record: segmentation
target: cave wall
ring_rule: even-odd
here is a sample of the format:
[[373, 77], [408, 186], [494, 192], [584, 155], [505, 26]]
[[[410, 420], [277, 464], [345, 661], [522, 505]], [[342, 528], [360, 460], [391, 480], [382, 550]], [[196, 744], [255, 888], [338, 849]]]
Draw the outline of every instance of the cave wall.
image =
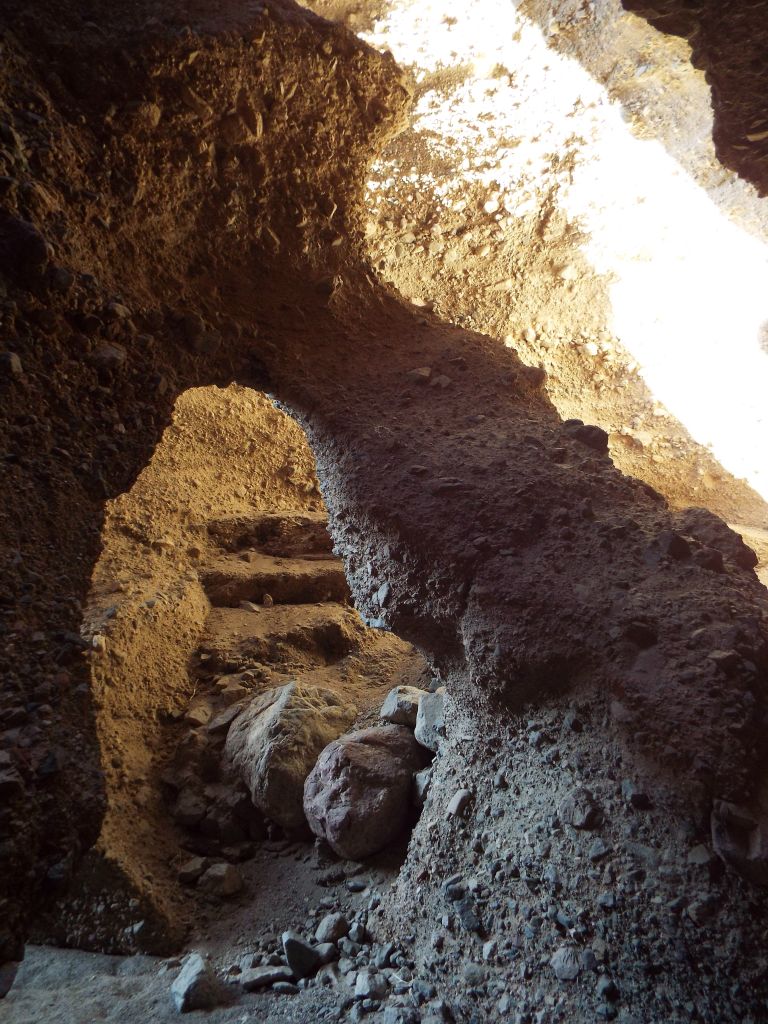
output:
[[209, 272], [213, 264], [269, 267], [289, 256], [327, 290], [345, 213], [339, 182], [351, 179], [371, 140], [393, 129], [406, 99], [393, 65], [339, 30], [287, 4], [245, 10], [234, 4], [211, 16], [205, 4], [172, 11], [160, 4], [95, 6], [11, 3], [3, 8], [0, 98], [0, 289], [3, 335], [0, 413], [3, 440], [2, 521], [3, 694], [2, 925], [0, 961], [20, 960], [33, 891], [41, 901], [67, 881], [76, 862], [97, 837], [105, 804], [86, 663], [98, 654], [80, 635], [83, 605], [98, 552], [105, 502], [128, 489], [155, 449], [179, 393], [199, 384], [264, 381], [264, 347], [256, 344], [257, 322], [238, 322], [222, 313], [229, 272], [213, 283]]
[[692, 46], [692, 62], [704, 71], [711, 89], [715, 122], [713, 136], [720, 160], [755, 185], [763, 196], [768, 193], [768, 122], [765, 111], [766, 62], [765, 53], [768, 36], [768, 5], [762, 0], [746, 4], [725, 4], [709, 0], [622, 0], [625, 8], [645, 18], [661, 31], [686, 37]]
[[126, 489], [149, 459], [181, 389], [229, 379], [270, 385], [301, 419], [316, 455], [334, 536], [359, 607], [426, 651], [461, 707], [483, 706], [501, 713], [584, 684], [612, 697], [624, 710], [615, 726], [632, 757], [643, 763], [676, 808], [707, 818], [714, 797], [733, 797], [759, 811], [765, 754], [761, 748], [768, 664], [765, 594], [741, 541], [712, 515], [672, 514], [657, 493], [613, 468], [600, 430], [560, 421], [542, 390], [542, 375], [481, 336], [439, 322], [380, 287], [361, 258], [357, 202], [366, 162], [401, 121], [408, 93], [391, 59], [375, 54], [346, 33], [288, 5], [225, 5], [214, 15], [192, 5], [179, 14], [148, 1], [93, 13], [38, 3], [21, 18], [4, 11], [2, 98], [2, 197], [0, 259], [3, 287], [3, 564], [3, 826], [0, 961], [18, 961], [29, 915], [97, 836], [104, 798], [85, 662], [94, 656], [77, 634], [107, 501]]

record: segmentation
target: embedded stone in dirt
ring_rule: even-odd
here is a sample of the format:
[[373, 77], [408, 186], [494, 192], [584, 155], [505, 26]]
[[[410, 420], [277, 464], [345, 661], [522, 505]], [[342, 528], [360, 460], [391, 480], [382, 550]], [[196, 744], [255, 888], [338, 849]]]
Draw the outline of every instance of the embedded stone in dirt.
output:
[[303, 798], [305, 781], [322, 750], [348, 728], [358, 713], [353, 705], [343, 703], [338, 696], [329, 690], [292, 682], [261, 694], [235, 719], [228, 733], [224, 754], [225, 764], [239, 775], [247, 785], [254, 803], [267, 817], [289, 830], [298, 829], [304, 825]]
[[363, 859], [383, 849], [407, 826], [410, 810], [410, 795], [413, 774], [425, 766], [427, 757], [407, 727], [392, 725], [358, 731], [342, 737], [326, 747], [306, 781], [304, 792], [304, 809], [308, 823], [314, 834], [324, 839], [339, 856], [351, 859]]
[[596, 827], [602, 821], [602, 814], [591, 793], [584, 786], [575, 790], [564, 798], [559, 807], [559, 817], [564, 824], [568, 824], [577, 829], [590, 829]]
[[444, 701], [445, 693], [445, 688], [441, 687], [433, 693], [425, 693], [418, 705], [417, 716], [415, 726], [415, 738], [420, 744], [433, 752], [437, 751], [441, 740], [445, 735]]
[[244, 970], [240, 976], [240, 984], [247, 991], [256, 991], [280, 982], [290, 982], [293, 978], [293, 973], [290, 967], [279, 965], [268, 965]]

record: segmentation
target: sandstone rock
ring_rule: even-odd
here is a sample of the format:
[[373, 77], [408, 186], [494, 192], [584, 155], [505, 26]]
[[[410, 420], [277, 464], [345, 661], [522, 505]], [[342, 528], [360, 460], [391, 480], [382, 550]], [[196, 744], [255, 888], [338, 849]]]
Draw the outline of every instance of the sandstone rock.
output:
[[351, 724], [357, 713], [353, 705], [343, 703], [330, 691], [293, 682], [260, 694], [231, 724], [227, 737], [224, 755], [225, 762], [242, 777], [250, 792], [254, 804], [269, 818], [287, 829], [299, 829], [304, 823], [303, 800], [304, 782], [322, 750]]
[[13, 352], [2, 352], [0, 355], [0, 378], [8, 379], [19, 378], [23, 375], [23, 365], [18, 355]]
[[213, 971], [199, 953], [192, 953], [186, 960], [180, 973], [172, 984], [171, 993], [177, 1011], [182, 1012], [213, 1008], [225, 1001], [225, 989]]
[[116, 343], [111, 343], [103, 345], [90, 355], [90, 362], [99, 373], [111, 374], [120, 371], [125, 365], [127, 361], [127, 351], [123, 346]]
[[418, 705], [418, 709], [414, 735], [416, 739], [421, 745], [434, 752], [438, 750], [440, 742], [445, 735], [444, 703], [445, 695], [445, 688], [441, 687], [433, 693], [425, 693]]
[[388, 693], [380, 711], [380, 718], [391, 724], [404, 725], [415, 728], [419, 704], [426, 691], [410, 686], [397, 686]]
[[210, 865], [210, 859], [203, 857], [195, 857], [186, 862], [179, 868], [177, 876], [179, 881], [183, 884], [192, 884], [197, 881]]
[[408, 728], [393, 725], [359, 731], [343, 737], [326, 747], [305, 783], [304, 808], [307, 820], [315, 835], [324, 838], [339, 856], [352, 859], [362, 859], [382, 849], [400, 833], [408, 821], [412, 775], [424, 766], [425, 756]]

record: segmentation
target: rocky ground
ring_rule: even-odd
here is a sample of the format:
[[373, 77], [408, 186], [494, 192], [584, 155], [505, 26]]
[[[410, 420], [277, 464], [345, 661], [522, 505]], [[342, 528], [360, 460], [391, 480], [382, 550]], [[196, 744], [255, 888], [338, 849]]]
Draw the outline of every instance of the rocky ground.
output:
[[[502, 183], [483, 180], [441, 231], [435, 195], [405, 173], [454, 179], [456, 146], [420, 153], [408, 112], [419, 73], [291, 3], [82, 4], [9, 1], [0, 16], [0, 199], [2, 627], [0, 717], [0, 992], [0, 1017], [15, 1020], [173, 1019], [199, 997], [212, 1020], [368, 1019], [375, 1023], [587, 1020], [753, 1022], [766, 1018], [768, 974], [763, 954], [768, 818], [763, 732], [768, 715], [768, 608], [754, 553], [712, 510], [728, 517], [765, 554], [764, 504], [667, 416], [658, 416], [616, 336], [603, 334], [605, 283], [581, 261], [588, 237], [560, 216], [556, 158]], [[616, 5], [555, 4], [550, 43], [591, 66], [599, 8], [614, 53], [628, 27]], [[648, 71], [662, 94], [641, 126], [670, 126], [703, 83], [689, 78], [678, 41], [674, 73], [655, 55]], [[739, 229], [763, 206], [732, 177], [718, 184], [708, 136], [685, 155], [712, 196], [745, 199]], [[457, 82], [441, 74], [417, 99], [413, 117], [456, 111]], [[356, 26], [383, 50], [404, 25], [373, 4]], [[512, 91], [519, 119], [531, 90], [494, 65], [479, 77]], [[32, 947], [11, 987], [28, 936], [118, 954]], [[634, 67], [650, 30], [635, 21], [626, 43]], [[583, 171], [590, 147], [577, 143], [563, 175]], [[421, 691], [396, 701], [380, 719], [387, 692], [400, 683]], [[640, 97], [630, 74], [615, 78], [630, 104]], [[715, 89], [717, 123], [728, 120], [728, 96]], [[531, 3], [523, 13], [535, 23], [546, 5]], [[594, 78], [611, 79], [610, 57]]]

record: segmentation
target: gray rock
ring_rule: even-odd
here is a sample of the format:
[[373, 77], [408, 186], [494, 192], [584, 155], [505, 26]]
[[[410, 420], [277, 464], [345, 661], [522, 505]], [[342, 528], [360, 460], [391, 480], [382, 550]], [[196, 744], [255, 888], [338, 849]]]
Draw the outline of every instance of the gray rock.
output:
[[712, 852], [704, 844], [698, 844], [689, 851], [687, 858], [687, 863], [693, 866], [698, 866], [703, 867], [711, 865], [714, 860]]
[[486, 978], [486, 970], [481, 965], [471, 962], [464, 965], [463, 972], [464, 980], [471, 986], [475, 987], [483, 984]]
[[300, 990], [299, 986], [287, 981], [277, 981], [272, 987], [272, 992], [279, 994], [297, 994]]
[[333, 691], [292, 683], [266, 691], [253, 700], [233, 721], [228, 731], [224, 755], [225, 764], [243, 779], [249, 789], [253, 802], [265, 816], [289, 830], [298, 829], [305, 823], [302, 805], [305, 781], [322, 750], [345, 731], [354, 720], [357, 712], [353, 705], [342, 703]]
[[579, 973], [581, 968], [578, 951], [571, 947], [565, 946], [561, 946], [556, 951], [550, 960], [550, 964], [557, 978], [562, 981], [568, 981], [575, 980]]
[[629, 779], [624, 779], [621, 786], [623, 799], [634, 808], [639, 809], [648, 809], [652, 806], [649, 796], [639, 786]]
[[433, 693], [425, 693], [419, 703], [414, 733], [419, 744], [436, 753], [445, 734], [445, 727], [444, 708], [446, 691], [444, 687], [440, 687]]
[[314, 935], [319, 943], [331, 943], [336, 942], [341, 938], [349, 934], [350, 926], [345, 916], [339, 913], [327, 914], [320, 922]]
[[282, 934], [282, 943], [286, 959], [294, 975], [298, 978], [306, 978], [314, 976], [323, 964], [322, 958], [318, 951], [295, 931], [288, 930]]
[[590, 791], [582, 786], [565, 797], [558, 809], [560, 821], [577, 829], [590, 829], [595, 827], [602, 821], [602, 814]]
[[187, 958], [180, 973], [173, 982], [171, 993], [176, 1010], [183, 1013], [201, 1009], [210, 1009], [222, 1004], [225, 1000], [226, 990], [213, 971], [200, 954], [192, 953]]
[[369, 944], [369, 936], [365, 927], [359, 923], [354, 923], [351, 927], [349, 933], [349, 939], [354, 942], [360, 944]]
[[598, 998], [605, 999], [612, 1002], [618, 1000], [620, 993], [615, 981], [607, 975], [601, 975], [596, 986], [596, 993]]
[[321, 964], [324, 965], [337, 961], [339, 957], [339, 952], [335, 943], [331, 942], [319, 943], [314, 947], [321, 960]]
[[243, 971], [239, 978], [240, 984], [247, 992], [256, 991], [282, 981], [289, 982], [293, 980], [293, 974], [290, 967], [279, 965], [257, 967]]
[[426, 691], [410, 686], [398, 686], [389, 691], [380, 710], [380, 718], [391, 724], [405, 725], [414, 728], [416, 724], [419, 704]]
[[358, 972], [355, 983], [354, 994], [357, 999], [382, 999], [386, 997], [388, 993], [388, 986], [385, 976], [370, 968], [366, 968]]
[[460, 789], [454, 794], [449, 803], [447, 809], [447, 813], [453, 817], [463, 817], [466, 810], [472, 798], [472, 792], [467, 789]]
[[387, 1006], [384, 1010], [382, 1024], [419, 1024], [421, 1017], [417, 1010], [411, 1007], [397, 1006]]
[[423, 807], [426, 801], [432, 781], [433, 773], [433, 768], [431, 766], [414, 775], [413, 794], [414, 803], [419, 808]]
[[233, 865], [226, 863], [214, 863], [200, 877], [198, 881], [198, 888], [215, 896], [226, 898], [235, 895], [243, 889], [243, 882], [241, 874]]
[[205, 815], [207, 808], [205, 800], [191, 788], [186, 787], [181, 790], [178, 796], [172, 812], [174, 819], [181, 825], [188, 828], [198, 825]]
[[589, 849], [588, 854], [589, 859], [593, 862], [597, 862], [607, 855], [611, 851], [611, 847], [600, 837], [597, 837], [592, 843]]
[[345, 983], [338, 963], [330, 963], [321, 968], [316, 977], [316, 983], [326, 987], [334, 988], [342, 986]]
[[423, 767], [426, 758], [410, 730], [402, 726], [385, 726], [352, 733], [337, 740], [326, 747], [306, 781], [304, 793], [304, 809], [307, 821], [315, 835], [325, 839], [337, 855], [349, 859], [360, 860], [384, 848], [402, 832], [409, 820], [412, 775]]

